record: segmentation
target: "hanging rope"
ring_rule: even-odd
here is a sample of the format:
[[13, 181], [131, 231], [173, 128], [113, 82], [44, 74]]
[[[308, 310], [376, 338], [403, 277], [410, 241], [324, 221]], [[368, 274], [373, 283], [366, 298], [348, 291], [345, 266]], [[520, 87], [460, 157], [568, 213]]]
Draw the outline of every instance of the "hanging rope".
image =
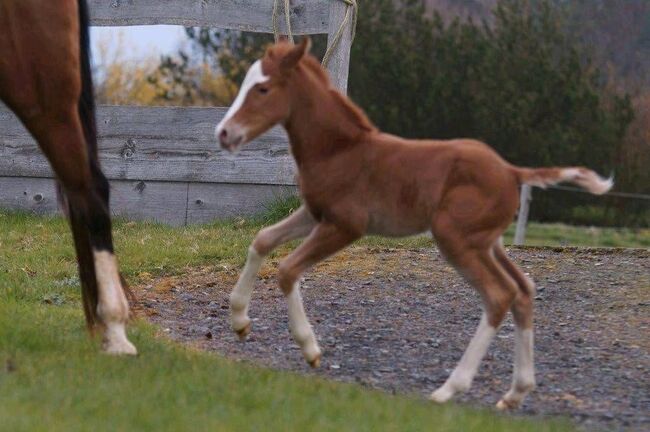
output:
[[[355, 39], [358, 11], [358, 5], [356, 0], [333, 0], [345, 2], [347, 6], [345, 15], [337, 31], [333, 37], [323, 57], [322, 64], [326, 67], [332, 54], [340, 42], [344, 31], [350, 19], [350, 15], [352, 15], [352, 35], [351, 42]], [[274, 0], [272, 15], [272, 21], [274, 37], [276, 44], [280, 39], [280, 34], [277, 21], [278, 17], [278, 12], [279, 0]], [[290, 0], [284, 0], [284, 7], [287, 35], [290, 42], [294, 43], [290, 20]]]
[[323, 66], [327, 67], [330, 57], [339, 43], [350, 17], [350, 13], [352, 13], [352, 30], [351, 43], [353, 42], [356, 34], [356, 29], [358, 13], [358, 5], [356, 0], [339, 0], [347, 4], [345, 15], [339, 28], [334, 36], [325, 53], [322, 62]]
[[[290, 0], [284, 0], [285, 21], [286, 21], [287, 36], [290, 42], [294, 44], [294, 40], [291, 28], [290, 11]], [[275, 43], [279, 42], [280, 37], [277, 20], [278, 16], [278, 8], [279, 0], [274, 0], [272, 15], [272, 21]]]

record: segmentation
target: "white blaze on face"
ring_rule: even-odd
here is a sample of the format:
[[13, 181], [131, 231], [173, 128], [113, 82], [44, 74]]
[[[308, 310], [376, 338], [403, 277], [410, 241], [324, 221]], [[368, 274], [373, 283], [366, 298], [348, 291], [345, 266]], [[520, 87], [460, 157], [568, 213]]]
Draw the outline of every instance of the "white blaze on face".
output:
[[243, 82], [240, 88], [240, 90], [235, 100], [227, 112], [225, 116], [217, 126], [216, 129], [216, 137], [218, 138], [223, 127], [227, 121], [235, 115], [242, 105], [250, 89], [257, 84], [268, 81], [270, 77], [265, 75], [262, 70], [262, 64], [261, 60], [257, 60], [249, 69]]

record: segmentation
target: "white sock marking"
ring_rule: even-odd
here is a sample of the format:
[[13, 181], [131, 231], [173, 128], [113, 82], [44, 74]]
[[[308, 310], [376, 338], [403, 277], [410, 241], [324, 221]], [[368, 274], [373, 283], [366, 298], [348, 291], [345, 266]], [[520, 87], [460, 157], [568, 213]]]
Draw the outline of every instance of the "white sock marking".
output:
[[522, 330], [517, 327], [515, 331], [515, 378], [517, 382], [526, 384], [526, 385], [534, 383], [534, 337], [532, 329], [528, 329]]
[[534, 365], [534, 337], [532, 329], [521, 330], [518, 326], [515, 329], [515, 355], [513, 377], [511, 388], [508, 392], [497, 405], [498, 408], [503, 409], [518, 406], [526, 396], [535, 386]]
[[128, 303], [123, 292], [114, 254], [107, 251], [93, 251], [95, 269], [98, 286], [98, 314], [105, 326], [104, 341], [104, 350], [109, 353], [116, 354], [137, 354], [136, 348], [127, 340], [125, 325], [128, 319]]
[[247, 261], [244, 268], [230, 296], [231, 314], [231, 323], [233, 330], [238, 331], [244, 329], [250, 322], [248, 315], [248, 309], [256, 277], [263, 262], [263, 257], [255, 250], [253, 246], [249, 246]]
[[306, 360], [310, 362], [319, 356], [321, 352], [310, 324], [304, 310], [302, 298], [300, 292], [300, 283], [296, 282], [291, 292], [287, 297], [288, 306], [289, 324], [290, 329], [295, 341], [299, 344]]
[[476, 332], [457, 366], [444, 384], [431, 395], [431, 399], [437, 402], [445, 402], [459, 392], [466, 391], [470, 387], [481, 361], [485, 355], [490, 344], [496, 333], [496, 329], [489, 324], [485, 313], [483, 313], [480, 323]]

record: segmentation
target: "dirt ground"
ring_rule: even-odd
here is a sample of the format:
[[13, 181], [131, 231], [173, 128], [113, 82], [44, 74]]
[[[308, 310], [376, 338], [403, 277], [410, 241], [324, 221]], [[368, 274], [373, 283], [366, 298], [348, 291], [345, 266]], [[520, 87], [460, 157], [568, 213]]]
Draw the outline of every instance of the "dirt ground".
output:
[[[289, 334], [285, 302], [274, 280], [278, 259], [267, 261], [256, 284], [250, 311], [254, 329], [246, 342], [240, 342], [228, 326], [228, 295], [237, 278], [238, 269], [224, 267], [192, 269], [182, 276], [151, 279], [137, 288], [141, 310], [171, 338], [231, 357], [279, 369], [289, 369], [342, 381], [355, 382], [392, 392], [413, 393], [425, 396], [442, 384], [458, 361], [477, 326], [481, 313], [478, 295], [446, 263], [435, 248], [413, 250], [354, 247], [320, 265], [305, 277], [302, 287], [306, 309], [324, 352], [321, 369], [310, 371]], [[564, 415], [587, 430], [650, 430], [650, 250], [620, 250], [553, 248], [510, 249], [509, 254], [537, 282], [536, 313], [536, 361], [538, 388], [529, 396], [520, 412], [524, 415]], [[489, 350], [470, 391], [458, 399], [464, 404], [492, 406], [508, 388], [512, 372], [513, 324], [509, 317]]]

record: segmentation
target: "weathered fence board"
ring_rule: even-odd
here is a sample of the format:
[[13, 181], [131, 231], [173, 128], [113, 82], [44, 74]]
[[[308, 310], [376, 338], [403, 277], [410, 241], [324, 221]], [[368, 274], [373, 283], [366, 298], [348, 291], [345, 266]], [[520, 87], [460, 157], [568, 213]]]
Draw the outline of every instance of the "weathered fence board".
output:
[[[296, 191], [294, 186], [170, 182], [111, 180], [111, 210], [114, 215], [136, 219], [162, 222], [177, 226], [193, 223], [204, 223], [219, 219], [254, 215], [262, 211], [274, 200]], [[58, 213], [58, 207], [54, 180], [49, 178], [11, 177], [0, 177], [0, 208], [21, 210], [43, 215]]]
[[[342, 34], [337, 46], [329, 60], [327, 67], [332, 82], [341, 92], [346, 93], [347, 91], [349, 63], [352, 35], [353, 10], [350, 9], [346, 25], [343, 29]], [[330, 1], [330, 12], [328, 28], [328, 48], [334, 43], [334, 39], [344, 20], [349, 6], [342, 1]]]
[[[89, 0], [91, 24], [97, 26], [117, 26], [165, 24], [189, 26], [204, 26], [258, 32], [272, 33], [273, 29], [271, 20], [273, 4], [273, 0], [187, 0], [183, 1], [173, 0]], [[328, 32], [329, 4], [321, 0], [292, 0], [290, 8], [292, 31], [296, 34], [316, 34]], [[285, 20], [278, 20], [280, 31], [286, 32]], [[279, 12], [284, 15], [283, 2]]]
[[[214, 127], [226, 113], [226, 108], [99, 106], [97, 112], [100, 162], [112, 188], [111, 208], [114, 214], [141, 219], [155, 220], [176, 225], [206, 222], [219, 218], [252, 215], [264, 209], [268, 202], [295, 191], [295, 165], [289, 153], [286, 133], [277, 127], [250, 143], [235, 156], [221, 151], [214, 137]], [[271, 33], [273, 0], [88, 0], [92, 25], [109, 26], [171, 24], [189, 26], [203, 26]], [[51, 168], [34, 141], [13, 114], [0, 103], [0, 207], [25, 210], [43, 214], [56, 212], [58, 208]], [[348, 6], [343, 2], [331, 0], [291, 0], [290, 10], [292, 30], [295, 34], [328, 34], [328, 47], [332, 44]], [[328, 64], [333, 84], [344, 92], [347, 86], [352, 16]], [[279, 31], [286, 32], [285, 19], [278, 19]], [[284, 16], [283, 1], [278, 14]]]
[[[98, 131], [100, 158], [104, 172], [109, 179], [130, 180], [167, 181], [290, 185], [295, 184], [293, 160], [289, 154], [286, 134], [279, 128], [275, 128], [248, 145], [235, 156], [221, 150], [214, 137], [214, 127], [225, 114], [226, 108], [138, 107], [132, 106], [100, 106], [98, 110]], [[1, 107], [0, 112], [0, 176], [53, 177], [50, 166], [32, 138], [8, 109]]]
[[116, 215], [132, 219], [147, 220], [163, 222], [177, 226], [186, 224], [187, 195], [188, 185], [184, 183], [178, 183], [147, 181], [126, 181], [112, 180], [111, 185], [111, 212]]
[[11, 177], [0, 177], [0, 208], [27, 211], [38, 214], [54, 214], [57, 210], [57, 201], [54, 181], [52, 179]]
[[296, 188], [292, 186], [236, 184], [189, 183], [187, 219], [188, 224], [209, 222], [217, 218], [231, 218], [259, 214], [273, 201], [292, 193], [295, 194]]

